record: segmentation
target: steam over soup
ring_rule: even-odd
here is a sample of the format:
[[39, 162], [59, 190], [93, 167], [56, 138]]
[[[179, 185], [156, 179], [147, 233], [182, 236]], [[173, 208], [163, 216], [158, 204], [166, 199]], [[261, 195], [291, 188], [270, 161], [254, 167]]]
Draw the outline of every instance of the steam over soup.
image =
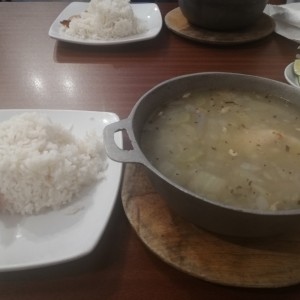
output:
[[226, 204], [242, 208], [258, 210], [284, 210], [300, 208], [300, 109], [295, 105], [270, 95], [232, 90], [210, 90], [184, 94], [180, 99], [168, 102], [157, 110], [147, 121], [144, 126], [141, 138], [141, 147], [146, 156], [155, 167], [164, 175], [185, 188], [203, 197]]

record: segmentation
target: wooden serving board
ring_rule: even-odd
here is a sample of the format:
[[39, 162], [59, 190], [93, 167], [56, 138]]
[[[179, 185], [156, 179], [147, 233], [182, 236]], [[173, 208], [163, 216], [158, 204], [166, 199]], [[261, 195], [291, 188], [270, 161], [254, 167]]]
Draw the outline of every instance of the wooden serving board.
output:
[[196, 277], [212, 282], [230, 286], [264, 288], [283, 287], [300, 283], [300, 231], [295, 233], [276, 237], [250, 239], [226, 237], [211, 233], [201, 229], [182, 219], [171, 211], [162, 197], [157, 194], [148, 178], [143, 166], [136, 164], [126, 164], [122, 194], [122, 200], [125, 212], [132, 226], [144, 244], [160, 258], [167, 263], [177, 269]]
[[271, 34], [274, 30], [275, 26], [275, 21], [269, 16], [264, 13], [260, 19], [254, 24], [243, 29], [236, 30], [230, 31], [213, 31], [191, 25], [183, 15], [179, 7], [177, 7], [171, 11], [166, 14], [165, 19], [166, 26], [173, 32], [181, 37], [189, 39], [198, 42], [217, 45], [230, 45], [241, 44], [256, 41], [266, 37]]

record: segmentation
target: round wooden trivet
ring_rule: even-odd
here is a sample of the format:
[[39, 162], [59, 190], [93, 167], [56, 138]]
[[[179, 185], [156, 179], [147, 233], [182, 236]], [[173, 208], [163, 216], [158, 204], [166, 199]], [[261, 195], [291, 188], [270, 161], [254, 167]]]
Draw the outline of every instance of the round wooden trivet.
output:
[[148, 178], [143, 166], [136, 164], [126, 164], [122, 194], [122, 200], [125, 212], [130, 222], [137, 234], [148, 248], [164, 261], [177, 269], [196, 277], [212, 282], [230, 286], [266, 288], [282, 287], [300, 283], [300, 232], [276, 237], [249, 239], [226, 237], [211, 233], [192, 225], [170, 211], [164, 200], [157, 194]]
[[275, 21], [269, 16], [264, 13], [260, 19], [253, 25], [243, 29], [231, 31], [213, 31], [191, 25], [183, 15], [179, 7], [177, 7], [171, 11], [166, 14], [165, 19], [165, 24], [171, 31], [180, 36], [197, 42], [219, 45], [230, 45], [241, 44], [256, 41], [266, 37], [271, 34], [274, 30], [275, 26]]

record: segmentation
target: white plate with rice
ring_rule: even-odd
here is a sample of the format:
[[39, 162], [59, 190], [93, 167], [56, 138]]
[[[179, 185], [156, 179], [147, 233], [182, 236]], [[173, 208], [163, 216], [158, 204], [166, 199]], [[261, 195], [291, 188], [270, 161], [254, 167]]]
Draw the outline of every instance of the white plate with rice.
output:
[[[104, 156], [107, 165], [103, 170], [103, 178], [86, 188], [68, 204], [59, 209], [47, 210], [37, 214], [16, 214], [12, 215], [1, 211], [0, 222], [0, 272], [11, 271], [45, 266], [60, 263], [78, 258], [91, 252], [99, 242], [109, 220], [116, 200], [121, 180], [122, 170], [122, 164], [114, 162]], [[95, 130], [101, 136], [104, 127], [108, 124], [120, 120], [115, 113], [85, 111], [29, 110], [0, 110], [0, 123], [14, 116], [29, 112], [36, 112], [49, 118], [54, 122], [71, 131], [74, 136], [82, 138], [87, 132]], [[120, 133], [116, 137], [117, 144], [122, 147], [122, 137]]]
[[[134, 33], [123, 37], [113, 36], [112, 32], [110, 37], [110, 31], [106, 28], [107, 33], [105, 37], [91, 38], [90, 32], [91, 28], [89, 28], [88, 36], [85, 31], [84, 36], [79, 36], [72, 31], [72, 35], [65, 32], [66, 27], [61, 24], [62, 21], [68, 20], [73, 17], [82, 14], [88, 7], [89, 3], [77, 2], [72, 2], [62, 11], [50, 27], [49, 32], [50, 37], [61, 41], [78, 44], [89, 45], [103, 45], [101, 46], [110, 45], [115, 45], [131, 43], [152, 39], [158, 35], [162, 27], [162, 16], [159, 7], [153, 3], [142, 3], [130, 4], [134, 16], [140, 23], [143, 28], [140, 33]], [[124, 18], [121, 25], [120, 23], [119, 29], [114, 28], [114, 34], [118, 34], [118, 30], [124, 30]], [[106, 0], [91, 0], [94, 1], [102, 2]], [[110, 27], [106, 24], [103, 24], [107, 27]], [[117, 0], [121, 2], [125, 0]]]

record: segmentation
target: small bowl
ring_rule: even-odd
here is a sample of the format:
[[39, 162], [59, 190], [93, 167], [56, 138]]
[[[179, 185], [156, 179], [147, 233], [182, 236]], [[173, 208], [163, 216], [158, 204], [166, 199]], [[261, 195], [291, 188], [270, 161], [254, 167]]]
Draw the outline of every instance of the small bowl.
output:
[[267, 3], [267, 0], [179, 0], [178, 2], [182, 13], [191, 24], [210, 30], [223, 31], [237, 30], [254, 24], [263, 13], [263, 11]]
[[286, 81], [290, 84], [296, 87], [300, 88], [299, 81], [298, 81], [296, 76], [293, 71], [293, 63], [290, 63], [285, 69], [284, 74]]

